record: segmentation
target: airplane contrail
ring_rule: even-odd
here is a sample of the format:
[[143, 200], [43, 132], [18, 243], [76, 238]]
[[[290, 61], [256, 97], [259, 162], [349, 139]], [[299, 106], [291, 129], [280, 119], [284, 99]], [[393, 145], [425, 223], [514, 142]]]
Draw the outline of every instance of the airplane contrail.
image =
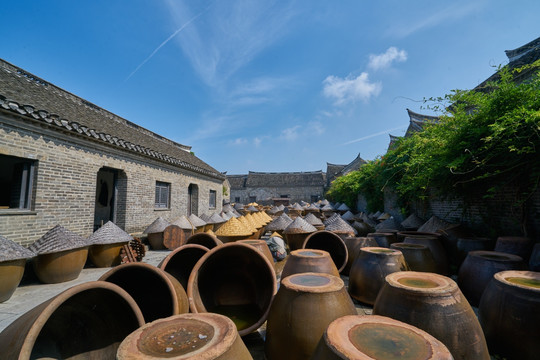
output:
[[378, 136], [386, 134], [391, 131], [402, 129], [407, 127], [409, 125], [404, 125], [406, 126], [395, 127], [397, 128], [388, 129], [374, 134], [368, 135], [345, 143], [342, 145], [346, 145], [361, 141]]
[[198, 14], [193, 17], [178, 29], [164, 41], [140, 64], [137, 67], [124, 81], [125, 82], [129, 80], [143, 65], [147, 62], [165, 45], [179, 33], [186, 27], [195, 20], [206, 12], [211, 7], [209, 6]]

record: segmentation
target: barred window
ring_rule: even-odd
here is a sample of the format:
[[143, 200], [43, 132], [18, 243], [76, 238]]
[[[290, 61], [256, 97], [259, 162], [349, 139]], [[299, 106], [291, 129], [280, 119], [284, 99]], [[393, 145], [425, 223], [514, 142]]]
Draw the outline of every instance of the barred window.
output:
[[217, 194], [215, 190], [210, 190], [209, 197], [209, 208], [211, 209], [215, 209], [216, 207], [216, 200]]
[[170, 199], [170, 183], [160, 182], [161, 181], [156, 181], [155, 196], [155, 208], [164, 209], [168, 209], [170, 204], [169, 205]]
[[34, 186], [36, 161], [28, 159], [10, 156], [0, 155], [0, 181], [0, 209], [19, 209], [32, 210], [32, 203]]

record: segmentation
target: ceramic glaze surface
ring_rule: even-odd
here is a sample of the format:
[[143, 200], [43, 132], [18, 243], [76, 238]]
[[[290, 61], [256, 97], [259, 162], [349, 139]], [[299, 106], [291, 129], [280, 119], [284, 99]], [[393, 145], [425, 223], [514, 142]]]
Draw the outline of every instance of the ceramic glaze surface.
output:
[[397, 280], [400, 284], [402, 284], [406, 286], [418, 288], [435, 288], [439, 286], [439, 284], [435, 282], [428, 279], [414, 278], [410, 278], [404, 277], [406, 278], [401, 278]]
[[329, 279], [325, 277], [314, 275], [296, 275], [296, 276], [291, 277], [290, 282], [297, 285], [308, 286], [322, 286], [326, 285], [330, 283]]

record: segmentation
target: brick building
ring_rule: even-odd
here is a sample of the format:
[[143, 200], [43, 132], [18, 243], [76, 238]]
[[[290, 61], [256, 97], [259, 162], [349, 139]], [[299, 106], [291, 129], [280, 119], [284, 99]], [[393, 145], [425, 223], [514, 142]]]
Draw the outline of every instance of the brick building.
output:
[[193, 213], [197, 215], [221, 210], [225, 176], [191, 153], [191, 147], [179, 144], [130, 122], [0, 59], [0, 170], [0, 234], [21, 244], [31, 244], [55, 225], [60, 224], [83, 236], [88, 236], [101, 224], [111, 220], [129, 233], [140, 232], [158, 216], [170, 219]]

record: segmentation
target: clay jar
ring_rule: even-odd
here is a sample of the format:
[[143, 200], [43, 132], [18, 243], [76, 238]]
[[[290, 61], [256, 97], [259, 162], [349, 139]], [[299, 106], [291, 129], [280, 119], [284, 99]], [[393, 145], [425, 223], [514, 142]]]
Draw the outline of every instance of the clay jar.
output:
[[26, 262], [26, 259], [14, 259], [16, 260], [11, 260], [0, 262], [0, 303], [9, 300], [17, 288], [23, 276]]
[[508, 359], [530, 360], [537, 359], [540, 353], [540, 342], [538, 338], [540, 331], [540, 273], [527, 271], [503, 271], [494, 275], [484, 292], [480, 302], [479, 311], [479, 319], [485, 334], [491, 353], [499, 355]]
[[397, 237], [397, 233], [393, 232], [377, 232], [373, 233], [369, 233], [367, 236], [375, 239], [378, 245], [376, 246], [382, 247], [389, 248], [391, 244], [396, 242], [398, 241]]
[[474, 312], [454, 281], [447, 277], [438, 274], [418, 272], [397, 272], [387, 276], [385, 284], [379, 293], [373, 309], [373, 314], [385, 316], [410, 324], [427, 332], [445, 344], [456, 360], [489, 360], [490, 358], [482, 330]]
[[127, 242], [121, 242], [123, 243], [103, 244], [94, 244], [90, 246], [88, 254], [89, 258], [95, 266], [99, 268], [106, 267], [110, 267], [115, 266], [120, 264], [120, 252], [123, 246], [127, 244]]
[[59, 283], [69, 281], [78, 278], [86, 262], [88, 253], [88, 246], [79, 248], [44, 254], [40, 254], [33, 259], [33, 265], [34, 271], [41, 282], [48, 284]]
[[385, 360], [453, 360], [452, 356], [444, 344], [426, 332], [408, 324], [386, 317], [374, 315], [368, 316], [350, 315], [339, 318], [331, 323], [321, 339], [311, 360], [338, 360], [347, 359], [370, 360], [376, 359]]
[[209, 249], [201, 245], [195, 244], [188, 244], [179, 247], [167, 255], [160, 263], [158, 267], [174, 277], [182, 286], [186, 290], [189, 278], [189, 277], [197, 261], [204, 256]]
[[396, 272], [409, 270], [402, 254], [399, 250], [389, 249], [381, 247], [368, 247], [361, 248], [355, 261], [352, 266], [349, 276], [349, 285], [348, 290], [350, 295], [357, 300], [367, 304], [373, 305], [378, 294], [385, 282], [385, 277], [389, 274]]
[[267, 360], [288, 360], [309, 359], [313, 354], [322, 335], [330, 323], [336, 319], [346, 315], [356, 315], [356, 309], [345, 289], [343, 281], [339, 277], [320, 273], [302, 273], [289, 276], [283, 279], [279, 290], [272, 304], [268, 318], [266, 333], [265, 352]]
[[468, 238], [458, 238], [457, 242], [458, 260], [458, 265], [461, 266], [461, 265], [470, 251], [476, 251], [480, 250], [491, 251], [494, 249], [495, 244], [495, 240], [489, 238], [481, 237], [472, 237]]
[[215, 236], [207, 233], [196, 233], [188, 238], [186, 242], [186, 244], [196, 244], [201, 245], [209, 249], [213, 249], [215, 247], [223, 244], [224, 243]]
[[322, 250], [308, 249], [301, 249], [299, 250], [293, 250], [288, 257], [283, 269], [281, 276], [282, 279], [294, 274], [310, 272], [317, 273], [324, 273], [336, 276], [339, 276], [339, 272], [330, 256], [328, 252]]
[[77, 285], [67, 290], [30, 310], [10, 324], [0, 335], [1, 358], [5, 360], [16, 359], [114, 359], [119, 343], [128, 335], [144, 324], [142, 313], [133, 299], [127, 292], [114, 284], [98, 281], [93, 281]]
[[273, 297], [277, 290], [276, 275], [272, 264], [260, 251], [249, 245], [238, 243], [226, 243], [207, 252], [196, 264], [189, 279], [187, 289], [191, 311], [195, 313], [209, 312], [218, 313], [229, 317], [234, 321], [241, 336], [245, 335], [259, 328], [265, 322]]
[[357, 256], [360, 249], [366, 247], [377, 247], [378, 245], [375, 239], [370, 237], [348, 237], [343, 240], [347, 248], [348, 256], [346, 267], [340, 272], [344, 275], [349, 275], [351, 267], [355, 260]]
[[427, 246], [430, 250], [435, 260], [437, 266], [437, 270], [436, 272], [442, 275], [447, 275], [449, 271], [449, 265], [447, 255], [442, 244], [439, 239], [439, 236], [417, 235], [411, 236], [407, 235], [403, 242], [413, 244], [418, 244]]
[[240, 240], [236, 242], [246, 244], [252, 246], [258, 250], [269, 260], [271, 264], [274, 264], [274, 260], [269, 248], [265, 240], [252, 239], [249, 239], [245, 240]]
[[157, 320], [138, 329], [125, 338], [118, 348], [117, 359], [122, 360], [134, 359], [147, 360], [168, 359], [235, 360], [250, 360], [252, 357], [239, 335], [233, 322], [228, 318], [218, 314], [206, 313], [202, 314], [183, 314]]
[[436, 272], [437, 268], [435, 261], [431, 252], [427, 246], [418, 244], [400, 243], [393, 243], [389, 248], [394, 249], [401, 251], [409, 268], [411, 271], [428, 272]]
[[470, 251], [459, 270], [457, 282], [461, 290], [467, 298], [470, 304], [474, 306], [478, 306], [482, 294], [495, 273], [506, 270], [520, 270], [526, 268], [522, 258], [516, 255], [492, 251]]
[[144, 263], [127, 263], [116, 267], [101, 276], [99, 280], [116, 284], [128, 292], [133, 298], [141, 310], [145, 320], [147, 322], [177, 314], [189, 312], [189, 307], [186, 294], [182, 286], [174, 277], [162, 270], [154, 266]]
[[324, 230], [322, 230], [309, 234], [303, 243], [302, 248], [307, 249], [317, 249], [327, 251], [330, 255], [335, 264], [337, 269], [341, 272], [346, 266], [348, 258], [348, 252], [345, 244], [341, 237], [332, 232]]
[[494, 251], [503, 252], [518, 255], [526, 261], [528, 261], [533, 245], [533, 243], [530, 238], [526, 237], [514, 236], [502, 236], [497, 238]]

